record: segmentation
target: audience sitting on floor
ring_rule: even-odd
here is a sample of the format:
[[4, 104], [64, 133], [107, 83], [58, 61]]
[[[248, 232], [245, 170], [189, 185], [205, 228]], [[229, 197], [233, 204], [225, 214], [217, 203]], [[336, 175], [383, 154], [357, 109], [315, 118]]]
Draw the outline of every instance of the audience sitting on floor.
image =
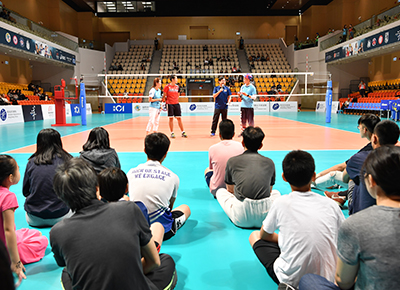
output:
[[[25, 270], [24, 265], [38, 261], [44, 257], [48, 242], [47, 238], [41, 234], [38, 230], [24, 228], [16, 230], [15, 217], [15, 210], [19, 207], [16, 195], [10, 191], [10, 187], [17, 184], [20, 180], [19, 167], [15, 159], [8, 155], [1, 154], [0, 157], [0, 244], [4, 244], [7, 248], [7, 255], [8, 265], [18, 278], [20, 283], [22, 279], [26, 279]], [[3, 289], [3, 281], [0, 281], [0, 288]]]
[[153, 133], [145, 136], [145, 146], [144, 150], [147, 156], [147, 162], [129, 170], [128, 175], [130, 201], [142, 201], [149, 211], [150, 223], [160, 222], [165, 228], [164, 240], [171, 239], [184, 224], [191, 214], [190, 208], [184, 204], [174, 208], [174, 204], [176, 200], [179, 186], [179, 177], [170, 170], [162, 165], [167, 155], [170, 144], [169, 138], [164, 133]]
[[[355, 184], [352, 196], [353, 201], [349, 207], [349, 214], [354, 214], [376, 204], [376, 200], [369, 195], [363, 179], [363, 175], [361, 175], [361, 168], [370, 151], [361, 151], [352, 156], [347, 163], [346, 169], [344, 171], [344, 179], [350, 178]], [[395, 145], [398, 141], [400, 133], [398, 125], [392, 121], [387, 120], [379, 122], [375, 127], [371, 138], [371, 144], [373, 149], [386, 145]]]
[[[399, 263], [384, 253], [395, 255], [396, 228], [389, 222], [398, 213], [392, 209], [399, 199], [394, 183], [400, 161], [400, 148], [393, 147], [400, 135], [399, 127], [393, 121], [382, 121], [374, 115], [366, 114], [357, 121], [361, 137], [371, 141], [348, 160], [316, 174], [314, 160], [309, 153], [299, 150], [288, 153], [282, 163], [284, 180], [290, 184], [292, 192], [281, 197], [279, 192], [274, 188], [276, 176], [274, 162], [257, 151], [262, 148], [265, 135], [259, 127], [248, 127], [242, 132], [243, 142], [233, 141], [235, 129], [232, 120], [226, 119], [219, 124], [220, 142], [209, 148], [209, 166], [204, 173], [209, 189], [233, 224], [242, 228], [262, 227], [250, 235], [250, 244], [271, 278], [281, 287], [298, 287], [302, 290], [333, 289], [347, 289], [355, 283], [355, 289], [367, 289], [368, 285], [384, 285], [383, 289], [393, 288], [398, 279], [392, 272]], [[61, 278], [64, 289], [95, 289], [111, 287], [125, 288], [134, 283], [150, 289], [173, 289], [176, 283], [175, 263], [170, 256], [159, 253], [162, 242], [173, 237], [191, 215], [190, 207], [184, 204], [174, 208], [180, 181], [177, 175], [162, 165], [168, 153], [170, 141], [164, 133], [154, 133], [146, 136], [144, 144], [147, 161], [130, 170], [127, 175], [123, 172], [116, 152], [111, 147], [108, 132], [100, 126], [91, 131], [79, 158], [74, 158], [62, 148], [60, 133], [52, 129], [43, 129], [38, 135], [36, 152], [29, 158], [23, 182], [27, 223], [35, 227], [53, 227], [50, 233], [51, 246], [57, 265], [64, 267]], [[324, 192], [327, 197], [311, 192], [313, 182], [320, 188], [339, 184], [346, 186], [349, 180], [349, 189], [343, 193]], [[348, 195], [350, 218], [347, 222], [335, 202], [344, 205]], [[388, 247], [373, 249], [378, 238], [387, 243]], [[365, 257], [372, 257], [378, 261], [378, 265], [372, 265]], [[336, 282], [341, 288], [332, 288], [336, 267]], [[133, 275], [120, 275], [128, 269]], [[19, 91], [10, 91], [11, 95], [20, 95]], [[366, 237], [361, 237], [358, 232], [367, 233]], [[369, 280], [372, 271], [377, 276]], [[76, 248], [83, 249], [76, 256]], [[80, 271], [83, 266], [87, 273]], [[389, 226], [377, 227], [382, 224]]]
[[25, 172], [23, 183], [22, 193], [26, 199], [24, 206], [26, 213], [26, 219], [29, 225], [33, 227], [51, 227], [61, 220], [72, 216], [72, 212], [69, 207], [56, 196], [53, 186], [53, 180], [56, 169], [62, 164], [73, 157], [63, 148], [60, 133], [52, 128], [40, 130], [37, 139], [36, 150], [34, 154], [30, 156]]
[[[324, 191], [325, 195], [330, 198], [337, 202], [341, 206], [343, 206], [347, 199], [350, 206], [352, 203], [352, 195], [355, 184], [353, 180], [343, 180], [343, 173], [346, 168], [349, 159], [344, 162], [340, 163], [320, 172], [316, 176], [315, 185], [320, 188], [332, 188], [340, 186], [343, 187], [348, 187], [348, 189], [344, 191], [338, 192], [334, 192]], [[375, 115], [371, 114], [366, 114], [359, 118], [357, 127], [360, 133], [360, 138], [365, 138], [370, 142], [357, 152], [368, 151], [372, 151], [371, 138], [374, 131], [375, 126], [380, 122], [380, 118]]]
[[265, 218], [275, 199], [280, 196], [280, 192], [273, 188], [275, 181], [275, 166], [273, 161], [269, 158], [261, 155], [257, 151], [263, 147], [263, 140], [265, 136], [261, 128], [249, 126], [242, 133], [243, 139], [242, 144], [245, 150], [243, 154], [230, 158], [227, 163], [225, 177], [226, 188], [221, 188], [217, 190], [216, 197], [222, 208], [229, 218], [236, 226], [244, 228], [250, 228], [259, 227]]
[[110, 143], [108, 131], [101, 127], [96, 127], [90, 131], [87, 142], [83, 146], [83, 151], [80, 152], [80, 157], [87, 162], [94, 168], [97, 173], [99, 173], [104, 169], [111, 167], [115, 167], [119, 168], [121, 167], [119, 159], [117, 153], [114, 149], [110, 147]]
[[[370, 196], [376, 200], [376, 205], [370, 207], [349, 217], [342, 225], [339, 230], [337, 245], [337, 263], [335, 281], [329, 281], [315, 273], [311, 273], [301, 278], [299, 290], [328, 290], [353, 289], [357, 290], [372, 289], [396, 289], [400, 284], [400, 277], [398, 273], [400, 250], [398, 246], [398, 234], [400, 230], [400, 223], [398, 223], [400, 212], [399, 204], [400, 200], [400, 184], [398, 180], [400, 173], [400, 147], [388, 145], [379, 147], [371, 152], [365, 160], [361, 169], [361, 181], [366, 187]], [[379, 130], [379, 123], [376, 128]]]
[[[292, 192], [275, 200], [259, 231], [254, 231], [250, 236], [249, 241], [255, 253], [271, 278], [278, 284], [287, 284], [292, 287], [297, 287], [302, 276], [309, 273], [320, 275], [333, 282], [336, 264], [336, 244], [339, 227], [344, 220], [344, 215], [335, 202], [311, 191], [311, 184], [315, 179], [315, 165], [313, 157], [307, 152], [299, 150], [288, 153], [282, 162], [283, 172], [282, 179], [290, 184]], [[274, 232], [279, 229], [279, 235]]]
[[206, 181], [211, 193], [215, 198], [216, 192], [219, 188], [226, 188], [225, 179], [225, 174], [226, 164], [229, 158], [242, 154], [244, 150], [242, 145], [240, 142], [232, 140], [235, 134], [235, 127], [233, 122], [228, 119], [224, 119], [219, 124], [219, 136], [221, 140], [218, 144], [212, 145], [209, 149], [209, 167], [205, 171], [205, 177]]
[[[128, 190], [128, 180], [126, 175], [120, 168], [114, 167], [109, 167], [98, 173], [99, 193], [98, 199], [104, 202], [110, 202], [129, 201], [129, 196], [127, 196]], [[133, 202], [139, 207], [143, 214], [149, 226], [155, 242], [158, 252], [160, 252], [161, 245], [163, 241], [164, 232], [164, 228], [162, 224], [158, 222], [151, 224], [146, 206], [140, 201]]]
[[104, 203], [97, 198], [97, 188], [98, 184], [97, 175], [93, 168], [80, 158], [73, 158], [58, 167], [54, 179], [54, 188], [57, 196], [69, 206], [75, 213], [71, 218], [63, 220], [54, 226], [50, 232], [50, 241], [55, 260], [60, 267], [65, 267], [61, 278], [63, 289], [128, 289], [134, 286], [139, 289], [173, 289], [177, 279], [174, 260], [168, 255], [159, 255], [149, 227], [145, 218], [138, 206], [131, 202], [120, 202]]

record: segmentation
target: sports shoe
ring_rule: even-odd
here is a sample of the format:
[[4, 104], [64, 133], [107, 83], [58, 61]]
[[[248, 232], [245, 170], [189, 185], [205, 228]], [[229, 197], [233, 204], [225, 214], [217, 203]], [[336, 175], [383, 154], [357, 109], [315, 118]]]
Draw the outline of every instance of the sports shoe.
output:
[[215, 136], [215, 133], [211, 133], [210, 136], [213, 137]]
[[187, 134], [184, 132], [182, 132], [182, 137], [187, 138]]
[[175, 134], [173, 133], [171, 133], [171, 138], [175, 138]]
[[339, 205], [342, 210], [346, 201], [346, 197], [344, 196], [340, 196], [335, 192], [324, 191], [324, 195], [329, 198], [333, 200]]
[[280, 284], [279, 282], [278, 289], [279, 290], [296, 290], [298, 289], [288, 284], [281, 282]]
[[163, 290], [172, 290], [176, 287], [177, 281], [177, 274], [176, 269], [173, 274], [172, 280], [170, 282]]

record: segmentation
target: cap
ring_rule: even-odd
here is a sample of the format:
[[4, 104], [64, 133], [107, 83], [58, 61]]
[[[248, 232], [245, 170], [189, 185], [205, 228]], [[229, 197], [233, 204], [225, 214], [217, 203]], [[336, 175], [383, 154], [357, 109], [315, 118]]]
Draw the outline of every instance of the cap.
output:
[[247, 73], [249, 74], [247, 74], [243, 77], [246, 78], [250, 80], [253, 78], [251, 74]]

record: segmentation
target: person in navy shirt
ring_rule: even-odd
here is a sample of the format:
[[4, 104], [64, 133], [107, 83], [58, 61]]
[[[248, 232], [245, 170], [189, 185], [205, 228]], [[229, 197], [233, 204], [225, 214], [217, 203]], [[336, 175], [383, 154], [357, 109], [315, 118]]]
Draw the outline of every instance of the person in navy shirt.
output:
[[[353, 196], [353, 202], [349, 206], [349, 214], [351, 215], [356, 213], [376, 204], [376, 200], [369, 194], [365, 185], [366, 184], [361, 181], [364, 176], [361, 170], [363, 164], [371, 151], [360, 151], [351, 157], [347, 163], [344, 173], [344, 178], [348, 177], [355, 182], [352, 198]], [[400, 134], [400, 130], [398, 126], [395, 122], [388, 120], [379, 122], [375, 127], [371, 139], [371, 145], [374, 150], [379, 147], [387, 145], [395, 145], [398, 141]]]
[[211, 129], [211, 136], [215, 136], [215, 134], [219, 119], [220, 114], [221, 115], [223, 120], [227, 119], [228, 103], [229, 105], [230, 100], [231, 92], [230, 88], [226, 86], [226, 81], [224, 77], [220, 76], [218, 80], [219, 80], [219, 86], [214, 87], [213, 96], [215, 103], [215, 107], [213, 119]]
[[241, 88], [239, 95], [241, 98], [241, 125], [242, 131], [247, 128], [247, 124], [249, 126], [254, 126], [254, 112], [253, 103], [257, 96], [256, 88], [250, 82], [251, 78], [252, 80], [252, 75], [248, 74], [246, 74], [244, 78], [244, 84]]

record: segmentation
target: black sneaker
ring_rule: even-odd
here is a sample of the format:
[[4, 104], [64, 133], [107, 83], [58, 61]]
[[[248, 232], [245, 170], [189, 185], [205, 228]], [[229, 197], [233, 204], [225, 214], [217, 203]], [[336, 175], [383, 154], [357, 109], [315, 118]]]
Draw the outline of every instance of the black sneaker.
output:
[[177, 274], [176, 269], [173, 274], [173, 276], [171, 282], [162, 290], [171, 290], [175, 288], [177, 283]]
[[288, 284], [281, 282], [278, 286], [278, 290], [298, 290], [298, 289]]

